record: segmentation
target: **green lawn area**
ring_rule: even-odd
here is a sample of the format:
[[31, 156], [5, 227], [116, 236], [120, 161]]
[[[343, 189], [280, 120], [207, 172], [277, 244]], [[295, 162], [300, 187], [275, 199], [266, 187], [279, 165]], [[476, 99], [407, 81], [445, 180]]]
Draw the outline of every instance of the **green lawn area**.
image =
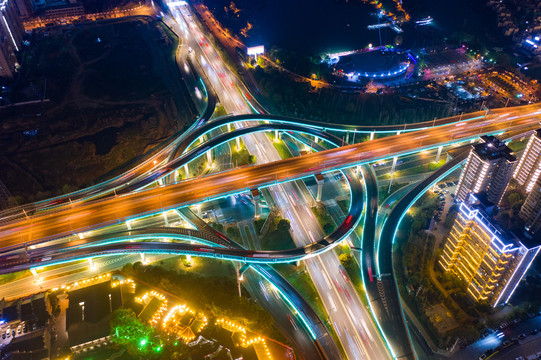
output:
[[446, 160], [442, 159], [438, 162], [430, 162], [430, 163], [395, 171], [394, 176], [395, 177], [411, 175], [418, 174], [422, 174], [428, 172], [432, 172], [438, 169], [445, 164]]
[[242, 166], [251, 164], [255, 163], [256, 159], [255, 155], [251, 155], [247, 149], [245, 148], [247, 147], [242, 146], [240, 150], [236, 149], [236, 144], [235, 146], [231, 146], [231, 150], [232, 154], [231, 157], [231, 161], [234, 167]]
[[341, 200], [337, 200], [337, 203], [344, 214], [347, 214], [349, 209], [350, 203], [350, 201], [345, 199]]
[[327, 211], [324, 205], [320, 204], [316, 206], [311, 208], [311, 210], [315, 216], [325, 233], [325, 235], [327, 235], [331, 233], [335, 230], [336, 226], [335, 222], [334, 221]]
[[512, 141], [507, 144], [507, 146], [513, 150], [513, 152], [517, 152], [523, 150], [526, 146], [528, 142], [529, 138], [525, 138], [525, 139], [521, 141], [517, 140], [518, 141]]
[[[202, 156], [201, 156], [188, 164], [189, 174], [190, 172], [190, 177], [195, 177], [206, 173], [209, 169], [207, 165], [207, 160], [206, 155]], [[181, 171], [178, 172], [182, 172], [182, 177], [185, 178], [184, 170], [184, 166]]]
[[259, 217], [258, 219], [254, 220], [254, 226], [258, 234], [260, 233], [263, 226], [265, 222], [268, 215], [267, 213], [267, 215], [263, 217], [264, 216]]
[[25, 271], [16, 272], [3, 275], [0, 275], [0, 285], [4, 284], [23, 278], [30, 276], [32, 276], [30, 271], [29, 270], [25, 270]]
[[238, 227], [237, 225], [233, 224], [225, 227], [225, 232], [228, 237], [234, 241], [240, 244], [242, 244], [243, 243], [239, 228]]
[[214, 112], [212, 116], [212, 118], [215, 118], [226, 115], [227, 113], [227, 112], [224, 107], [224, 106], [220, 104], [221, 105], [217, 105]]
[[233, 262], [209, 258], [200, 258], [192, 257], [192, 267], [185, 267], [183, 263], [186, 257], [184, 255], [180, 256], [175, 256], [162, 260], [155, 264], [167, 270], [172, 270], [177, 271], [181, 274], [186, 273], [195, 273], [204, 276], [215, 276], [236, 279], [236, 271]]
[[261, 238], [260, 243], [263, 250], [285, 250], [295, 248], [296, 246], [289, 232], [281, 232], [277, 230], [267, 231], [267, 234]]
[[390, 191], [387, 190], [389, 189], [388, 185], [386, 186], [382, 186], [378, 188], [379, 195], [378, 204], [381, 205], [390, 194], [392, 194], [398, 190], [408, 185], [407, 183], [393, 183], [391, 186]]
[[289, 149], [281, 139], [275, 139], [274, 134], [274, 132], [270, 133], [267, 133], [267, 135], [271, 140], [274, 146], [282, 159], [285, 159], [293, 157], [293, 156]]

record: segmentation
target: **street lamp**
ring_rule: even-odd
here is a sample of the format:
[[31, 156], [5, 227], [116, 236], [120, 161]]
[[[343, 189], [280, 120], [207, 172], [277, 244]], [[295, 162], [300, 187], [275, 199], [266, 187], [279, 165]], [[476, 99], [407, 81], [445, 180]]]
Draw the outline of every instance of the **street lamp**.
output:
[[79, 306], [81, 306], [82, 313], [82, 317], [81, 321], [84, 321], [84, 308], [85, 310], [84, 304], [85, 306], [84, 300], [83, 302], [79, 302]]

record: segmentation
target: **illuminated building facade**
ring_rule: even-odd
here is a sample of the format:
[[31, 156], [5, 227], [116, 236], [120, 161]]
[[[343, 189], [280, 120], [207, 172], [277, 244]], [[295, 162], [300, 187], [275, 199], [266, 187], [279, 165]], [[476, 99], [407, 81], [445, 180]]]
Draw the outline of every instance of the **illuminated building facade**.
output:
[[0, 77], [9, 78], [13, 77], [13, 73], [17, 63], [16, 52], [20, 51], [24, 34], [24, 29], [20, 20], [16, 5], [13, 0], [0, 0]]
[[526, 192], [530, 192], [533, 188], [540, 176], [541, 172], [541, 129], [537, 129], [531, 137], [526, 147], [515, 171], [513, 176], [521, 186], [524, 186]]
[[467, 294], [476, 301], [485, 301], [494, 307], [507, 303], [531, 264], [540, 250], [540, 245], [528, 248], [515, 238], [504, 233], [491, 222], [482, 207], [476, 207], [461, 202], [457, 217], [453, 225], [442, 254], [438, 262], [445, 271], [451, 271], [467, 284]]
[[468, 199], [469, 194], [476, 193], [485, 192], [489, 201], [495, 204], [499, 203], [504, 193], [508, 183], [512, 175], [512, 171], [516, 158], [512, 153], [512, 150], [501, 141], [493, 136], [482, 136], [478, 144], [472, 145], [472, 149], [467, 159], [457, 187], [456, 195], [456, 199], [463, 202]]
[[541, 178], [538, 178], [521, 208], [519, 215], [525, 222], [525, 228], [532, 233], [537, 234], [541, 234]]

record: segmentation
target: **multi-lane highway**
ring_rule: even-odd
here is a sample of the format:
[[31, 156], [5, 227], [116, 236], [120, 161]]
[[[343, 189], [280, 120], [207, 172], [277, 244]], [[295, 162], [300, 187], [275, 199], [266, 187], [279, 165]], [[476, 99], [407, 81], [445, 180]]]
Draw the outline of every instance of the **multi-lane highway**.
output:
[[[87, 204], [77, 204], [67, 209], [59, 209], [54, 213], [37, 215], [23, 221], [21, 223], [29, 222], [28, 228], [21, 227], [19, 222], [7, 226], [19, 225], [15, 243], [19, 243], [22, 235], [22, 230], [27, 230], [29, 236], [35, 236], [32, 240], [40, 239], [39, 234], [36, 234], [36, 225], [40, 224], [47, 230], [57, 229], [58, 226], [66, 228], [66, 224], [62, 224], [63, 219], [67, 219], [67, 225], [71, 227], [69, 231], [78, 232], [79, 221], [87, 221], [98, 211], [103, 218], [97, 217], [104, 220], [108, 217], [125, 219], [147, 211], [143, 210], [137, 207], [144, 204], [143, 208], [149, 205], [148, 202], [153, 203], [154, 207], [150, 212], [170, 207], [170, 195], [178, 194], [176, 192], [163, 194], [164, 190], [171, 189], [194, 182], [206, 181], [210, 179], [217, 178], [213, 183], [227, 181], [231, 178], [230, 173], [238, 172], [243, 173], [248, 172], [246, 179], [253, 180], [250, 172], [254, 169], [271, 167], [281, 174], [281, 179], [285, 179], [279, 165], [277, 171], [275, 166], [290, 162], [295, 163], [299, 160], [309, 160], [322, 154], [330, 154], [322, 161], [327, 161], [330, 157], [333, 161], [333, 167], [339, 167], [374, 160], [367, 157], [360, 160], [358, 156], [348, 157], [350, 153], [363, 153], [363, 147], [380, 143], [394, 143], [390, 147], [391, 155], [394, 155], [393, 151], [401, 152], [406, 151], [411, 147], [402, 148], [404, 144], [400, 140], [406, 138], [405, 142], [411, 146], [412, 138], [417, 140], [429, 138], [427, 146], [440, 145], [429, 140], [438, 139], [430, 133], [450, 130], [445, 127], [458, 128], [454, 123], [438, 128], [424, 130], [410, 134], [406, 134], [375, 140], [369, 143], [352, 145], [334, 150], [328, 150], [318, 153], [291, 159], [284, 161], [240, 169], [223, 174], [218, 174], [161, 188]], [[458, 127], [461, 131], [466, 128], [466, 132], [455, 135], [451, 134], [449, 139], [444, 136], [439, 141], [444, 143], [455, 139], [459, 136], [472, 137], [470, 127], [476, 132], [480, 125], [487, 128], [480, 131], [481, 133], [503, 131], [511, 122], [501, 120], [490, 125], [474, 120]], [[320, 165], [321, 161], [315, 163], [308, 162], [309, 166], [303, 161], [300, 168], [295, 165], [292, 169], [298, 168], [298, 174], [289, 177], [299, 177], [306, 176], [305, 167], [313, 173], [323, 170], [320, 166], [309, 167], [315, 165]], [[515, 123], [515, 131], [520, 127], [524, 131], [537, 127], [537, 120], [525, 119], [512, 119]], [[208, 194], [198, 196], [195, 190], [195, 201], [199, 201], [206, 198]], [[6, 226], [1, 228], [2, 234], [7, 234]], [[230, 188], [233, 191], [244, 188], [244, 186]], [[225, 192], [219, 187], [215, 195]], [[54, 230], [57, 235], [52, 234], [48, 237], [56, 237], [60, 232]], [[95, 226], [105, 221], [98, 221], [90, 226]], [[133, 211], [131, 215], [126, 216], [125, 211]], [[189, 195], [194, 193], [194, 191], [183, 191]], [[337, 156], [342, 159], [339, 163], [335, 161]], [[379, 144], [378, 148], [388, 146]], [[331, 309], [337, 305], [330, 304]], [[384, 153], [378, 156], [389, 156]], [[270, 179], [272, 180], [265, 183], [272, 183], [274, 179]], [[394, 146], [399, 146], [399, 149], [394, 149]], [[3, 244], [8, 246], [4, 239]], [[105, 212], [109, 207], [109, 213]], [[112, 209], [115, 215], [112, 217]], [[257, 170], [256, 175], [261, 173]]]
[[476, 138], [481, 135], [503, 132], [511, 128], [515, 131], [528, 132], [539, 127], [539, 107], [526, 106], [521, 108], [513, 108], [508, 110], [513, 116], [500, 115], [489, 119], [479, 119], [457, 124], [452, 124], [379, 139], [265, 164], [245, 167], [184, 181], [178, 183], [149, 190], [91, 202], [69, 205], [5, 224], [0, 227], [1, 246], [5, 247], [23, 243], [32, 243], [38, 241], [81, 232], [135, 218], [143, 214], [148, 214], [199, 202], [232, 193], [288, 181], [331, 170], [357, 165], [438, 146]]
[[[207, 122], [214, 107], [211, 94], [206, 113], [188, 132], [175, 139], [166, 149], [141, 165], [109, 182], [72, 194], [69, 203], [62, 203], [64, 198], [47, 201], [25, 213], [16, 208], [0, 227], [0, 248], [26, 247], [72, 234], [82, 234], [82, 243], [89, 244], [101, 237], [92, 237], [94, 230], [113, 225], [121, 226], [128, 220], [251, 189], [267, 186], [274, 202], [291, 222], [294, 238], [298, 247], [282, 253], [161, 243], [105, 244], [50, 253], [46, 248], [33, 252], [25, 261], [36, 264], [102, 254], [142, 252], [197, 254], [201, 256], [224, 256], [245, 262], [265, 262], [271, 259], [292, 260], [321, 252], [343, 238], [359, 220], [362, 202], [356, 200], [355, 187], [359, 180], [351, 170], [345, 172], [352, 185], [352, 210], [336, 232], [325, 238], [319, 225], [305, 204], [313, 199], [292, 200], [302, 193], [302, 184], [291, 181], [317, 174], [427, 149], [475, 139], [481, 135], [507, 132], [525, 133], [539, 127], [541, 105], [535, 105], [495, 110], [487, 117], [481, 112], [418, 124], [384, 127], [337, 127], [340, 131], [403, 133], [363, 143], [282, 160], [266, 135], [253, 132], [271, 130], [300, 131], [331, 141], [324, 131], [329, 128], [327, 124], [267, 115], [238, 115]], [[348, 358], [384, 359], [390, 357], [377, 329], [373, 325], [346, 275], [341, 276], [337, 255], [326, 253], [314, 259], [307, 260], [306, 264]], [[191, 61], [199, 62], [206, 75], [210, 93], [216, 93], [224, 108], [231, 113], [246, 113], [261, 110], [261, 106], [246, 97], [247, 88], [228, 68], [200, 30], [188, 7], [182, 6], [170, 9], [174, 20], [169, 20], [169, 25], [187, 40], [183, 47]], [[250, 153], [257, 155], [257, 164], [143, 191], [131, 192], [152, 183], [235, 136], [241, 136]], [[380, 301], [369, 295], [369, 300], [381, 302], [383, 296], [388, 297], [384, 317], [381, 310], [374, 315], [382, 321], [387, 336], [398, 336], [391, 348], [394, 357], [413, 358], [408, 338], [403, 338], [404, 325], [394, 279], [386, 286], [381, 279], [388, 275], [378, 271], [378, 280], [373, 283], [373, 270], [378, 254], [373, 251], [363, 255], [363, 273], [370, 294], [379, 293]], [[211, 139], [188, 151], [192, 142], [213, 131]], [[121, 188], [113, 197], [92, 201], [87, 199]], [[3, 266], [12, 270], [17, 268], [11, 260], [6, 258]], [[259, 268], [259, 273], [274, 276], [270, 268]], [[147, 229], [146, 236], [155, 237], [164, 234]], [[234, 126], [233, 132], [223, 133], [225, 125]], [[367, 208], [372, 212], [377, 212], [377, 201]], [[193, 232], [203, 240], [205, 234]], [[125, 236], [117, 236], [117, 240], [127, 240]], [[383, 247], [390, 257], [390, 249]], [[114, 238], [114, 233], [105, 237]]]

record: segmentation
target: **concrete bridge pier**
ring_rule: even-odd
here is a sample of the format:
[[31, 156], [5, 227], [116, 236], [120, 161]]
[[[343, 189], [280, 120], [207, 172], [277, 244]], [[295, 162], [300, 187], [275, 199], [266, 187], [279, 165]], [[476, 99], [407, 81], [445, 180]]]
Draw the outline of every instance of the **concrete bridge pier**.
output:
[[389, 182], [388, 193], [389, 193], [391, 188], [394, 174], [397, 161], [397, 156], [393, 157], [393, 162], [390, 175], [391, 177]]
[[258, 189], [255, 189], [251, 190], [252, 197], [254, 201], [254, 206], [255, 218], [259, 218], [259, 208], [260, 192]]
[[236, 137], [235, 140], [236, 138], [236, 150], [239, 151], [240, 151], [241, 148], [240, 143], [240, 137]]
[[96, 270], [97, 267], [96, 267], [95, 263], [94, 263], [92, 258], [89, 258], [88, 260], [90, 267], [90, 268], [92, 271]]
[[207, 162], [209, 169], [212, 165], [212, 154], [211, 150], [208, 150], [206, 154], [207, 156]]
[[441, 147], [438, 147], [438, 149], [435, 161], [436, 163], [439, 162], [439, 161], [441, 154], [443, 146], [439, 146]]
[[372, 141], [373, 140], [375, 135], [375, 131], [372, 131], [370, 134], [370, 139], [368, 140]]
[[142, 263], [145, 265], [146, 265], [150, 262], [149, 261], [146, 257], [144, 253], [140, 253]]
[[163, 212], [164, 223], [166, 227], [169, 227], [169, 223], [168, 219], [167, 212]]
[[39, 276], [36, 269], [35, 268], [31, 268], [33, 269], [30, 269], [35, 281], [39, 281]]
[[316, 174], [315, 176], [318, 187], [317, 190], [317, 202], [320, 202], [322, 198], [322, 189], [324, 181], [324, 178], [322, 174]]
[[185, 177], [188, 178], [189, 178], [189, 173], [188, 164], [186, 164], [184, 165]]

